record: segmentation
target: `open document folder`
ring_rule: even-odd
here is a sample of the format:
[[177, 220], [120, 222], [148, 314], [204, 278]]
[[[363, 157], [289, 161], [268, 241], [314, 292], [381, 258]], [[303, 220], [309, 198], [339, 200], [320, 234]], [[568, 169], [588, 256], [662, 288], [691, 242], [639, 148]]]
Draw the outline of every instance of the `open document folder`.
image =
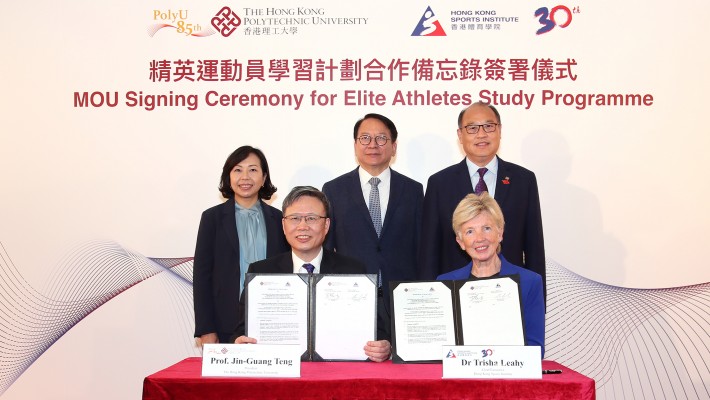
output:
[[259, 344], [299, 344], [303, 350], [302, 361], [368, 360], [363, 349], [367, 341], [376, 339], [377, 303], [377, 277], [373, 274], [247, 274], [245, 281], [246, 335], [255, 338]]
[[401, 363], [408, 362], [441, 362], [441, 345], [525, 345], [525, 336], [518, 274], [502, 277], [455, 281], [397, 282], [390, 282], [391, 297], [393, 361]]

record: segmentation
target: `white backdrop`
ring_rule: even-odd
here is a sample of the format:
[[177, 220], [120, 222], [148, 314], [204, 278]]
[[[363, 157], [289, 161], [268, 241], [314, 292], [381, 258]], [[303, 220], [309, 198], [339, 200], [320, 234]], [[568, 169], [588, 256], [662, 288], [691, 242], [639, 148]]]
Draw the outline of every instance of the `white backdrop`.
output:
[[[383, 113], [395, 121], [400, 133], [395, 169], [425, 184], [429, 175], [464, 158], [456, 139], [456, 116], [464, 104], [393, 105], [396, 91], [466, 95], [473, 101], [489, 99], [487, 92], [533, 96], [530, 106], [499, 104], [503, 124], [500, 157], [535, 171], [539, 182], [548, 260], [592, 281], [624, 288], [670, 288], [710, 282], [704, 241], [710, 217], [706, 150], [710, 141], [706, 125], [709, 55], [705, 41], [710, 33], [704, 18], [710, 9], [706, 2], [682, 0], [672, 5], [607, 1], [564, 3], [573, 16], [564, 29], [565, 12], [555, 13], [558, 26], [544, 34], [535, 11], [558, 3], [449, 1], [445, 4], [364, 2], [341, 4], [305, 0], [234, 3], [204, 2], [45, 2], [9, 3], [3, 9], [0, 73], [2, 128], [0, 132], [0, 260], [4, 273], [3, 342], [10, 344], [0, 360], [11, 372], [0, 379], [2, 398], [137, 398], [143, 377], [183, 358], [200, 354], [192, 342], [191, 278], [187, 259], [181, 279], [147, 258], [183, 258], [192, 256], [200, 212], [221, 201], [217, 187], [223, 161], [237, 147], [246, 143], [261, 148], [268, 157], [277, 193], [272, 204], [278, 207], [290, 188], [301, 183], [317, 186], [353, 168], [352, 125], [367, 112]], [[115, 287], [103, 305], [78, 312], [60, 334], [40, 329], [55, 323], [63, 308], [25, 318], [15, 288], [48, 301], [84, 299], [101, 295], [94, 278], [111, 282], [112, 263], [92, 264], [91, 259], [126, 253], [126, 264], [140, 272], [132, 283]], [[235, 60], [243, 65], [243, 79], [234, 81], [151, 80], [151, 62], [169, 61], [173, 75], [179, 63], [192, 60], [194, 72], [204, 60]], [[636, 94], [653, 96], [652, 105], [607, 106], [542, 103], [544, 90], [572, 98], [579, 94]], [[225, 94], [303, 95], [302, 106], [209, 106], [205, 100], [209, 91]], [[130, 93], [195, 95], [197, 108], [161, 106], [152, 110], [130, 105]], [[504, 68], [503, 79], [486, 79], [486, 67], [478, 80], [460, 79], [461, 61], [497, 59]], [[333, 79], [296, 80], [295, 60], [317, 61], [334, 62]], [[386, 67], [398, 60], [408, 65], [404, 78], [368, 80], [365, 66], [375, 59]], [[537, 59], [553, 62], [553, 77], [559, 76], [557, 63], [575, 60], [569, 70], [577, 79], [536, 80], [532, 68]], [[210, 20], [226, 5], [241, 18], [241, 25], [227, 38], [211, 27]], [[75, 94], [118, 93], [116, 107], [80, 107]], [[418, 24], [429, 5], [446, 36], [415, 36]], [[345, 90], [381, 93], [386, 105], [350, 105], [345, 103]], [[342, 81], [340, 65], [345, 60], [361, 61], [361, 80]], [[530, 69], [526, 80], [511, 80], [511, 59], [524, 59]], [[288, 76], [280, 80], [268, 77], [271, 60], [288, 60]], [[264, 65], [264, 79], [245, 80], [250, 60]], [[433, 79], [418, 77], [413, 67], [431, 59]], [[332, 106], [312, 105], [311, 92], [335, 96]], [[436, 78], [438, 64], [455, 67], [456, 79]], [[452, 22], [452, 17], [493, 18], [493, 22]], [[710, 375], [705, 366], [699, 373], [706, 393]], [[23, 364], [12, 361], [17, 347], [23, 348]], [[200, 37], [177, 32], [189, 25]], [[55, 338], [42, 343], [31, 332]], [[59, 385], [70, 385], [64, 394], [54, 390]], [[600, 390], [600, 397], [620, 396]]]

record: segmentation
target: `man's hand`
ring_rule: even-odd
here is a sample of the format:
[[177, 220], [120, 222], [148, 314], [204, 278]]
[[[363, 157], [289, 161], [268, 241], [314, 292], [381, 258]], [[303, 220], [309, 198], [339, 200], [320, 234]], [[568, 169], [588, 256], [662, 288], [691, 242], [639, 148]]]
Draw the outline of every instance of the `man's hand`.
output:
[[257, 340], [253, 338], [245, 336], [239, 336], [235, 341], [236, 344], [256, 344], [257, 342]]
[[371, 360], [375, 362], [382, 362], [388, 360], [390, 356], [391, 350], [391, 346], [389, 341], [385, 340], [380, 340], [378, 341], [368, 341], [366, 346], [364, 348], [365, 353], [369, 358]]
[[214, 344], [219, 343], [218, 336], [217, 334], [213, 332], [214, 333], [209, 333], [202, 335], [198, 338], [197, 343], [198, 347], [202, 347], [205, 344]]

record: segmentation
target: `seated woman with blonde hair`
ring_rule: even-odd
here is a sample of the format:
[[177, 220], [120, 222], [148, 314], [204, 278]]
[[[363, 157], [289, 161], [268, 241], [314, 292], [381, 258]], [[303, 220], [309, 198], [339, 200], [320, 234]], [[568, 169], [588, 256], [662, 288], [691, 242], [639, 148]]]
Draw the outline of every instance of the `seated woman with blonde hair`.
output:
[[545, 318], [542, 279], [540, 275], [524, 268], [509, 263], [500, 253], [505, 221], [502, 212], [498, 204], [486, 191], [479, 195], [469, 194], [459, 203], [453, 214], [452, 225], [458, 245], [470, 256], [472, 261], [463, 267], [453, 271], [438, 276], [437, 280], [458, 280], [509, 276], [517, 273], [520, 278], [521, 304], [523, 312], [525, 333], [525, 344], [532, 346], [541, 346], [541, 355], [544, 356]]

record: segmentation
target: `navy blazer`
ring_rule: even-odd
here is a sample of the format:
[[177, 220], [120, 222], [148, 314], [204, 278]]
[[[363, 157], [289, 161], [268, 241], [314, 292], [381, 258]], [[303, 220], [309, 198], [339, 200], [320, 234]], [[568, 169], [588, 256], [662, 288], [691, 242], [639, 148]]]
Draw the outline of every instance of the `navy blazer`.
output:
[[[193, 268], [193, 290], [195, 325], [195, 338], [214, 331], [218, 334], [220, 342], [227, 342], [236, 328], [238, 321], [238, 308], [240, 281], [239, 240], [237, 232], [234, 199], [230, 198], [222, 204], [210, 208], [203, 212], [198, 231]], [[260, 200], [263, 213], [267, 239], [267, 257], [284, 252], [290, 249], [283, 232], [282, 223], [282, 212]]]
[[378, 339], [390, 340], [391, 330], [389, 282], [416, 280], [418, 267], [417, 256], [420, 235], [423, 201], [423, 185], [391, 169], [390, 193], [380, 236], [378, 237], [363, 195], [358, 168], [324, 184], [323, 190], [331, 204], [331, 225], [324, 247], [357, 259], [364, 263], [367, 269], [367, 273], [376, 274], [381, 270], [382, 278], [383, 295], [378, 305]]
[[[499, 164], [494, 198], [502, 209], [505, 221], [501, 255], [511, 263], [522, 266], [539, 274], [545, 285], [545, 261], [544, 242], [538, 189], [535, 174], [527, 169], [498, 158]], [[468, 194], [473, 192], [473, 186], [465, 160], [436, 173], [429, 178], [424, 201], [424, 211], [420, 257], [421, 266], [419, 279], [431, 280], [443, 273], [454, 270], [470, 262], [471, 258], [458, 246], [452, 226], [452, 215], [459, 202]]]
[[326, 183], [322, 188], [331, 204], [331, 225], [324, 247], [357, 259], [366, 265], [368, 273], [377, 274], [379, 269], [382, 273], [383, 287], [387, 288], [390, 280], [402, 281], [417, 280], [417, 251], [420, 235], [423, 200], [423, 185], [391, 169], [390, 194], [380, 237], [377, 236], [361, 187], [358, 168]]
[[[319, 273], [324, 274], [366, 274], [365, 266], [358, 260], [324, 249], [320, 267]], [[290, 251], [251, 264], [248, 269], [247, 273], [269, 273], [288, 274], [293, 273], [293, 263], [292, 252]], [[239, 336], [245, 335], [245, 302], [244, 295], [242, 295], [239, 302], [239, 320], [237, 326], [229, 340], [232, 344]]]
[[[501, 269], [499, 273], [500, 277], [516, 274], [520, 275], [520, 283], [521, 305], [522, 309], [525, 334], [525, 344], [529, 346], [541, 346], [541, 357], [544, 358], [545, 328], [545, 317], [542, 280], [539, 275], [510, 263], [504, 257], [500, 257], [501, 261]], [[465, 266], [437, 277], [437, 280], [466, 280], [471, 278], [472, 261]]]

